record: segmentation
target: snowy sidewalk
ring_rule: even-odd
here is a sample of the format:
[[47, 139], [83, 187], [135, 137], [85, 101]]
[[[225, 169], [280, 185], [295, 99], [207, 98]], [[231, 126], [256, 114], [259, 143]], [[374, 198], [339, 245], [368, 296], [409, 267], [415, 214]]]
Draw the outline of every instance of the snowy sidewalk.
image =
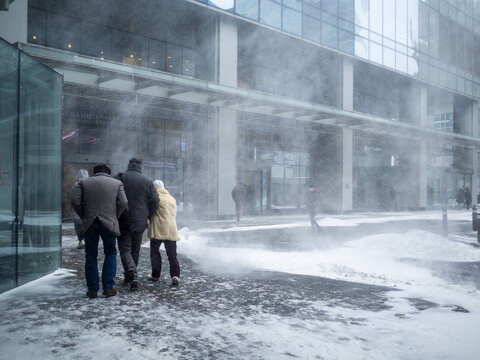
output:
[[[287, 217], [283, 220], [247, 219], [240, 224], [210, 226], [195, 230], [183, 229], [178, 249], [182, 273], [180, 287], [169, 287], [168, 262], [164, 262], [162, 278], [159, 283], [149, 283], [147, 277], [150, 271], [147, 241], [142, 249], [139, 268], [142, 287], [136, 294], [118, 285], [119, 294], [111, 298], [86, 299], [83, 269], [84, 254], [75, 248], [76, 242], [74, 235], [63, 236], [63, 269], [36, 281], [0, 295], [0, 340], [3, 356], [13, 359], [89, 359], [93, 358], [130, 359], [308, 359], [477, 359], [480, 348], [480, 280], [480, 249], [476, 243], [476, 234], [471, 231], [470, 212], [449, 213], [451, 234], [447, 240], [438, 234], [438, 213], [365, 214], [317, 217], [332, 231], [318, 234], [309, 233], [308, 219]], [[118, 257], [117, 284], [121, 283], [123, 275]], [[280, 239], [275, 237], [284, 224], [290, 224]], [[302, 236], [287, 238], [303, 227]], [[358, 236], [348, 237], [354, 228]], [[243, 233], [239, 239], [233, 233]], [[259, 235], [273, 233], [273, 237]]]

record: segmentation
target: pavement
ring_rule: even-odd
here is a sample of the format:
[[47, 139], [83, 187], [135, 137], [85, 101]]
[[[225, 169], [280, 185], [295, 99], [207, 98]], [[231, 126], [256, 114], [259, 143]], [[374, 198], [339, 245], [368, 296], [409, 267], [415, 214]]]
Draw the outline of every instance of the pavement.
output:
[[[396, 287], [337, 280], [324, 277], [254, 269], [238, 269], [233, 262], [218, 269], [215, 263], [201, 265], [184, 255], [179, 246], [179, 260], [182, 272], [180, 286], [171, 287], [165, 258], [160, 282], [148, 282], [150, 272], [149, 249], [142, 247], [139, 263], [140, 288], [136, 293], [122, 286], [123, 274], [119, 256], [116, 282], [119, 295], [109, 298], [87, 299], [85, 295], [84, 259], [83, 250], [77, 250], [72, 223], [64, 223], [63, 227], [62, 268], [67, 271], [59, 276], [54, 288], [49, 291], [27, 293], [12, 300], [0, 300], [0, 310], [4, 315], [0, 323], [0, 342], [9, 358], [26, 359], [34, 355], [41, 358], [82, 359], [105, 357], [115, 359], [288, 359], [348, 359], [415, 358], [400, 340], [390, 345], [392, 353], [384, 353], [375, 335], [362, 335], [362, 329], [368, 329], [372, 319], [393, 311], [392, 294], [402, 291]], [[217, 221], [179, 220], [179, 227], [208, 237], [210, 246], [205, 252], [238, 247], [277, 251], [329, 248], [366, 235], [404, 232], [415, 228], [442, 234], [441, 212], [405, 213], [370, 213], [343, 215], [319, 214], [316, 218], [322, 226], [321, 232], [311, 231], [307, 215], [245, 217], [239, 223], [233, 220]], [[378, 326], [385, 332], [397, 319], [408, 319], [430, 308], [469, 314], [471, 310], [454, 302], [444, 305], [426, 298], [412, 296], [407, 300], [411, 307], [402, 311], [394, 310], [393, 318]], [[480, 263], [430, 262], [424, 266], [434, 267], [437, 273], [454, 281], [472, 281], [480, 290]], [[469, 245], [477, 247], [467, 215], [452, 212], [449, 227], [453, 241], [460, 235], [473, 238]], [[104, 261], [99, 249], [99, 265]], [[215, 259], [215, 254], [207, 253], [210, 258]]]

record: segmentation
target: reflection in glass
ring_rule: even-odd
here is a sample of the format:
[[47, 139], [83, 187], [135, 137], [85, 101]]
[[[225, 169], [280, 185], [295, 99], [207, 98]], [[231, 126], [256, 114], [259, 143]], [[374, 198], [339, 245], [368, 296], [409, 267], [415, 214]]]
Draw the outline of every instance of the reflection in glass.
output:
[[277, 3], [270, 0], [260, 0], [260, 22], [277, 28], [281, 28], [281, 6]]
[[384, 25], [383, 32], [384, 36], [390, 39], [394, 40], [395, 38], [395, 1], [390, 1], [386, 0], [388, 1], [384, 1], [383, 7], [384, 17]]
[[370, 0], [370, 30], [375, 32], [379, 34], [383, 34], [383, 0]]
[[368, 59], [369, 55], [369, 47], [368, 40], [359, 36], [355, 36], [355, 55], [362, 58], [367, 59]]
[[208, 0], [208, 4], [219, 8], [225, 10], [233, 10], [234, 4], [234, 0]]
[[405, 5], [405, 1], [397, 1], [396, 4], [396, 41], [403, 44], [407, 45], [407, 33], [408, 29], [407, 18], [407, 8]]
[[18, 180], [19, 188], [19, 201], [22, 205], [18, 215], [20, 222], [24, 225], [19, 229], [18, 250], [18, 283], [22, 284], [52, 271], [60, 266], [61, 220], [61, 134], [62, 78], [48, 68], [25, 55], [21, 52], [20, 87], [20, 113], [19, 136], [22, 145], [19, 155], [19, 165], [20, 171]]
[[284, 8], [283, 13], [283, 30], [297, 35], [301, 35], [302, 27], [302, 23], [301, 21], [302, 17], [301, 13], [287, 8]]
[[355, 24], [368, 29], [369, 27], [369, 1], [367, 0], [355, 0]]
[[320, 42], [321, 28], [321, 24], [320, 20], [310, 16], [304, 15], [303, 18], [303, 36], [307, 39], [317, 42]]
[[0, 293], [10, 289], [16, 286], [16, 276], [15, 272], [16, 264], [16, 238], [14, 230], [16, 185], [15, 182], [15, 155], [16, 151], [15, 122], [17, 118], [18, 102], [18, 50], [12, 47], [0, 39], [0, 117], [3, 121], [0, 121], [0, 271], [2, 275], [0, 278]]
[[374, 42], [370, 42], [370, 48], [369, 57], [370, 61], [380, 64], [382, 64], [382, 46]]
[[236, 0], [235, 9], [237, 14], [254, 20], [258, 20], [259, 17], [258, 0]]

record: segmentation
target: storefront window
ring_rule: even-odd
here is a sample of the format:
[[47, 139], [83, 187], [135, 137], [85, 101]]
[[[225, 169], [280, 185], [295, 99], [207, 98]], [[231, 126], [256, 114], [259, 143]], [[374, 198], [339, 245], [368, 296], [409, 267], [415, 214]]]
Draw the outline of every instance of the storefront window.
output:
[[62, 79], [60, 75], [23, 53], [0, 40], [0, 189], [0, 269], [3, 275], [0, 281], [0, 293], [51, 272], [60, 267], [61, 235], [61, 133]]

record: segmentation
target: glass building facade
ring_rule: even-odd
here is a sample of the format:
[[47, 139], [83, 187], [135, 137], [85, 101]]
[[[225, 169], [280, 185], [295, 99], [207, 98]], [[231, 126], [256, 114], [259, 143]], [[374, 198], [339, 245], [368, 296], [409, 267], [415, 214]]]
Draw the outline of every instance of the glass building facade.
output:
[[49, 273], [60, 267], [61, 243], [61, 117], [63, 80], [61, 75], [4, 41], [0, 38], [0, 239], [0, 293]]
[[269, 27], [288, 33], [390, 69], [469, 96], [480, 98], [480, 1], [476, 0], [273, 0], [194, 0], [257, 22]]
[[[320, 210], [338, 211], [433, 208], [439, 205], [441, 188], [448, 185], [448, 194], [475, 183], [476, 169], [470, 159], [478, 144], [478, 103], [480, 96], [480, 1], [356, 0], [145, 0], [140, 4], [126, 0], [108, 1], [116, 6], [103, 6], [95, 0], [50, 2], [46, 0], [29, 0], [26, 14], [27, 42], [22, 49], [64, 74], [63, 141], [63, 218], [70, 219], [69, 194], [76, 172], [103, 161], [115, 172], [124, 170], [129, 157], [143, 157], [147, 177], [162, 179], [177, 199], [180, 216], [216, 218], [219, 213], [228, 216], [231, 186], [242, 179], [254, 190], [246, 209], [251, 214], [305, 209], [305, 189], [314, 183], [323, 195]], [[402, 186], [400, 174], [408, 172], [411, 186]], [[396, 206], [388, 205], [395, 191], [402, 200]]]

